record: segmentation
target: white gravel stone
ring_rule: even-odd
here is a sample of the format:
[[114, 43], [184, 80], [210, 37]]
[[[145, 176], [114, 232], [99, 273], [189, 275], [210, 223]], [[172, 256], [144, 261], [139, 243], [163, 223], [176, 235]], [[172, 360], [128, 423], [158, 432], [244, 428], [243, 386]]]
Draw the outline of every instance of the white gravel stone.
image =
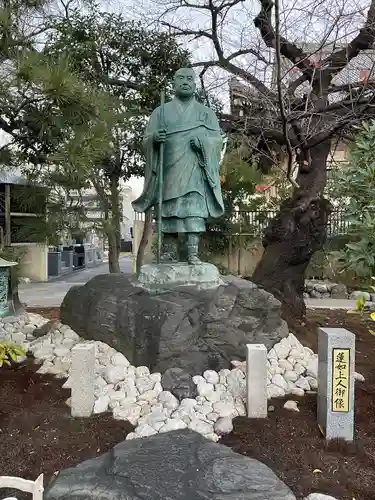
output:
[[120, 406], [123, 407], [128, 407], [136, 404], [137, 400], [136, 401], [136, 397], [126, 397], [120, 400], [116, 400], [118, 401]]
[[[120, 406], [113, 409], [113, 417], [117, 420], [125, 420], [129, 421], [132, 425], [136, 426], [140, 417], [141, 409], [139, 406], [132, 406], [124, 407]], [[138, 435], [138, 427], [136, 430]]]
[[156, 422], [161, 422], [165, 423], [169, 417], [170, 416], [169, 411], [165, 408], [161, 409], [156, 409], [158, 410], [152, 409], [152, 412], [145, 416], [141, 418], [140, 424], [146, 423], [153, 427]]
[[236, 401], [235, 399], [235, 404], [234, 406], [239, 416], [246, 416], [247, 412], [246, 413], [246, 408], [244, 402], [241, 400], [237, 399]]
[[124, 400], [126, 396], [124, 391], [118, 390], [120, 391], [112, 391], [108, 393], [108, 395], [111, 401], [119, 401]]
[[149, 425], [147, 424], [145, 424], [138, 427], [137, 428], [135, 433], [137, 437], [144, 437], [151, 436], [157, 433], [157, 431]]
[[173, 419], [168, 419], [164, 425], [160, 428], [159, 432], [165, 432], [187, 428], [187, 424], [183, 421], [181, 419], [177, 419], [171, 418]]
[[306, 367], [305, 367], [301, 364], [298, 362], [294, 365], [293, 370], [293, 371], [300, 375], [304, 374], [306, 371]]
[[186, 398], [182, 400], [180, 405], [179, 410], [189, 411], [190, 410], [194, 410], [194, 409], [197, 405], [197, 401], [194, 399], [190, 398]]
[[219, 440], [219, 436], [215, 433], [211, 433], [204, 435], [205, 438], [214, 442], [218, 442]]
[[43, 365], [38, 369], [36, 373], [43, 374], [47, 374], [53, 368], [53, 364], [49, 361], [44, 361]]
[[354, 378], [356, 381], [363, 382], [365, 381], [365, 377], [361, 374], [356, 372], [354, 374]]
[[285, 359], [287, 358], [289, 354], [291, 349], [290, 341], [287, 336], [281, 340], [278, 344], [274, 345], [273, 349], [275, 350], [278, 359]]
[[283, 397], [285, 396], [285, 390], [282, 388], [273, 384], [270, 384], [267, 388], [267, 398], [269, 399]]
[[72, 387], [72, 379], [69, 377], [64, 383], [62, 387], [62, 388], [67, 389], [71, 389]]
[[282, 360], [279, 360], [278, 364], [280, 368], [284, 369], [284, 371], [291, 371], [293, 370], [293, 366], [289, 361], [285, 359], [280, 359]]
[[229, 369], [223, 369], [218, 372], [219, 376], [219, 383], [222, 384], [226, 384], [227, 382], [227, 376], [229, 375], [230, 371]]
[[161, 373], [155, 372], [150, 375], [150, 379], [154, 381], [156, 383], [161, 383]]
[[206, 396], [214, 391], [214, 387], [213, 384], [206, 382], [206, 379], [204, 383], [199, 383], [197, 387], [197, 389], [199, 396], [206, 397]]
[[208, 402], [212, 403], [220, 401], [221, 397], [222, 397], [223, 391], [221, 391], [215, 390], [210, 392], [204, 397], [206, 398]]
[[235, 368], [237, 369], [233, 369], [227, 377], [227, 382], [229, 391], [233, 394], [234, 397], [246, 397], [246, 380], [244, 374], [241, 369]]
[[177, 409], [179, 407], [179, 403], [177, 399], [171, 392], [167, 391], [162, 391], [158, 396], [158, 401], [163, 404], [164, 407], [169, 409], [173, 411]]
[[207, 420], [211, 421], [212, 422], [216, 422], [219, 418], [219, 414], [215, 412], [214, 412], [207, 414]]
[[[303, 500], [337, 500], [334, 497], [319, 493], [313, 493], [309, 495]], [[352, 499], [354, 500], [354, 498]]]
[[137, 378], [135, 384], [140, 394], [153, 389], [155, 385], [154, 381], [148, 377], [139, 377], [141, 378]]
[[289, 371], [285, 371], [285, 372], [283, 375], [284, 379], [288, 382], [295, 382], [298, 380], [299, 376], [296, 372], [292, 370], [287, 370]]
[[160, 382], [156, 382], [153, 389], [157, 394], [161, 393], [163, 390], [163, 388]]
[[277, 361], [278, 360], [278, 356], [274, 348], [271, 348], [268, 353], [267, 356], [267, 357], [269, 360], [273, 359]]
[[134, 432], [129, 433], [126, 437], [126, 440], [130, 440], [135, 439], [138, 437]]
[[205, 422], [201, 420], [197, 419], [192, 419], [188, 426], [188, 428], [201, 434], [206, 435], [204, 434], [209, 434], [213, 432], [213, 424], [208, 422]]
[[144, 366], [138, 366], [137, 368], [136, 366], [135, 373], [136, 377], [139, 378], [150, 377], [150, 372], [148, 367]]
[[234, 403], [235, 399], [232, 393], [231, 393], [227, 391], [222, 393], [220, 398], [220, 402], [223, 402], [231, 404], [234, 406]]
[[152, 427], [158, 432], [159, 432], [161, 428], [165, 425], [165, 422], [161, 421], [163, 422], [155, 422]]
[[214, 385], [219, 383], [219, 374], [216, 372], [212, 370], [206, 370], [203, 374], [203, 376], [206, 380], [209, 383]]
[[196, 385], [198, 385], [202, 383], [203, 383], [203, 384], [207, 382], [204, 377], [200, 376], [202, 375], [197, 375], [192, 377], [193, 381]]
[[286, 401], [283, 407], [285, 409], [293, 411], [298, 412], [300, 411], [298, 407], [297, 402], [292, 400], [287, 400], [289, 401]]
[[288, 357], [289, 358], [287, 359], [292, 358], [295, 360], [303, 359], [304, 358], [304, 354], [303, 347], [301, 350], [296, 348], [292, 348]]
[[293, 357], [289, 355], [287, 359], [288, 362], [294, 367], [297, 362], [297, 360]]
[[233, 429], [232, 419], [229, 417], [220, 417], [216, 422], [214, 426], [214, 430], [216, 434], [220, 435], [224, 435], [230, 433]]
[[313, 390], [317, 390], [318, 386], [318, 382], [316, 378], [309, 376], [307, 376], [306, 379], [307, 380], [309, 384], [311, 389]]
[[318, 356], [316, 355], [314, 355], [310, 360], [307, 366], [306, 373], [307, 375], [317, 379], [318, 377]]
[[219, 417], [231, 417], [233, 418], [237, 416], [237, 411], [234, 407], [233, 403], [226, 402], [224, 401], [219, 401], [221, 402], [214, 403], [213, 406], [213, 411], [219, 415]]
[[301, 377], [295, 382], [295, 386], [304, 390], [305, 391], [307, 391], [311, 389], [309, 383], [307, 379], [303, 377]]
[[272, 384], [281, 388], [285, 391], [288, 389], [288, 385], [286, 381], [281, 374], [277, 374], [272, 377]]
[[293, 387], [290, 391], [290, 394], [297, 396], [301, 396], [300, 397], [304, 396], [305, 392], [302, 388], [297, 387]]
[[[164, 391], [161, 383], [162, 373], [151, 373], [146, 366], [133, 367], [124, 355], [102, 342], [95, 342], [96, 350], [96, 369], [94, 413], [102, 413], [112, 408], [114, 419], [127, 420], [138, 428], [128, 435], [127, 440], [162, 432], [189, 427], [215, 442], [223, 435], [232, 431], [232, 418], [246, 415], [246, 361], [232, 361], [233, 370], [223, 369], [219, 371], [207, 370], [201, 375], [194, 376], [193, 381], [197, 385], [198, 395], [196, 399], [186, 398], [180, 402], [168, 391]], [[269, 350], [267, 357], [267, 398], [284, 397], [286, 393], [302, 397], [307, 389], [316, 389], [317, 355], [310, 349], [303, 346], [292, 333]], [[60, 377], [69, 375], [71, 360], [71, 348], [78, 343], [88, 343], [82, 339], [67, 325], [61, 325], [48, 335], [38, 339], [27, 340], [26, 335], [32, 335], [35, 328], [49, 321], [38, 315], [27, 314], [24, 319], [20, 318], [16, 321], [0, 322], [0, 334], [10, 339], [17, 339], [19, 344], [29, 345], [36, 358], [42, 362], [41, 373], [55, 373]], [[297, 405], [295, 401], [286, 401], [285, 407]], [[68, 377], [63, 387], [70, 388], [71, 382]], [[355, 374], [356, 380], [364, 380], [361, 375]]]
[[108, 410], [108, 406], [110, 401], [110, 397], [108, 395], [104, 395], [95, 401], [93, 411], [94, 414], [98, 414], [106, 412]]
[[125, 356], [122, 353], [118, 352], [112, 356], [111, 359], [111, 363], [115, 366], [121, 366], [128, 367], [130, 363], [129, 362]]
[[142, 401], [153, 402], [151, 401], [156, 401], [158, 397], [158, 392], [157, 392], [154, 390], [149, 390], [144, 392], [139, 395], [138, 400]]
[[113, 384], [115, 384], [125, 379], [126, 375], [126, 368], [123, 366], [116, 366], [110, 365], [105, 368], [105, 369], [103, 373], [103, 377], [106, 382]]

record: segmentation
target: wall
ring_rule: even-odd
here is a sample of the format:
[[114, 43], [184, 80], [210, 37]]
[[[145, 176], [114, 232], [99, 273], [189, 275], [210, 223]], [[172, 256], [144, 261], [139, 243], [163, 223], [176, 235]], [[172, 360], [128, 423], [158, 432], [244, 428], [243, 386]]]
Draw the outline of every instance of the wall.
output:
[[246, 248], [240, 248], [233, 242], [224, 254], [211, 254], [207, 255], [208, 259], [213, 263], [219, 266], [223, 266], [229, 273], [244, 276], [251, 276], [256, 266], [263, 254], [263, 248], [261, 243], [259, 240], [255, 240]]
[[[263, 253], [263, 248], [260, 241], [254, 241], [248, 249], [238, 248], [233, 244], [231, 249], [224, 253], [224, 255], [215, 255], [211, 254], [207, 256], [209, 261], [228, 270], [229, 273], [238, 274], [245, 276], [251, 276], [257, 264]], [[144, 222], [140, 220], [135, 220], [133, 227], [133, 253], [134, 257], [133, 262], [133, 273], [136, 269], [136, 258], [144, 226]], [[146, 247], [144, 263], [146, 264], [151, 263], [153, 259], [152, 244], [152, 239]]]
[[48, 281], [48, 249], [47, 245], [41, 244], [12, 244], [12, 247], [20, 248], [24, 253], [19, 268], [19, 276], [27, 277], [34, 281]]

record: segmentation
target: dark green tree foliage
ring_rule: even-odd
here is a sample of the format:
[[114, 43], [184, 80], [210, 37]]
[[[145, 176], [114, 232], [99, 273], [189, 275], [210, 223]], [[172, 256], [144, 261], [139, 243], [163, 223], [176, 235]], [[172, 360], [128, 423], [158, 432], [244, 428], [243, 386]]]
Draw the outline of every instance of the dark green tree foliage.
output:
[[50, 36], [44, 51], [54, 58], [68, 57], [72, 69], [93, 86], [104, 89], [119, 101], [124, 120], [116, 129], [114, 136], [113, 155], [103, 159], [110, 175], [115, 172], [127, 181], [132, 175], [142, 175], [144, 167], [141, 152], [141, 145], [146, 116], [159, 104], [161, 90], [166, 89], [170, 93], [173, 74], [179, 67], [189, 64], [187, 52], [181, 49], [174, 38], [167, 34], [147, 29], [140, 24], [127, 20], [120, 14], [102, 13], [94, 6], [89, 14], [81, 14], [76, 8], [70, 15], [57, 25]]
[[332, 256], [338, 260], [344, 270], [351, 271], [363, 278], [369, 278], [375, 274], [375, 151], [374, 147], [375, 137], [375, 121], [368, 123], [363, 123], [359, 133], [350, 150], [349, 164], [337, 171], [330, 185], [330, 195], [341, 207], [345, 208], [349, 228], [348, 235], [352, 241], [346, 244], [344, 250], [337, 252], [333, 252]]
[[[110, 96], [114, 104], [111, 115], [116, 120], [106, 123], [105, 134], [107, 146], [103, 148], [101, 157], [82, 165], [81, 171], [84, 179], [95, 189], [99, 196], [101, 208], [105, 215], [102, 224], [103, 231], [108, 238], [110, 254], [110, 269], [119, 272], [118, 258], [120, 243], [120, 225], [121, 221], [120, 198], [120, 180], [127, 180], [132, 176], [139, 176], [144, 174], [144, 165], [141, 144], [147, 117], [153, 108], [159, 104], [161, 89], [170, 93], [173, 74], [180, 67], [189, 64], [187, 52], [181, 49], [172, 36], [150, 30], [137, 23], [127, 21], [122, 15], [105, 13], [100, 13], [95, 5], [88, 14], [82, 14], [75, 8], [62, 22], [56, 24], [47, 41], [44, 52], [53, 60], [66, 59], [69, 63], [70, 70], [79, 76], [89, 86]], [[64, 169], [62, 174], [76, 183], [75, 172]], [[76, 160], [79, 151], [79, 147], [73, 155]]]

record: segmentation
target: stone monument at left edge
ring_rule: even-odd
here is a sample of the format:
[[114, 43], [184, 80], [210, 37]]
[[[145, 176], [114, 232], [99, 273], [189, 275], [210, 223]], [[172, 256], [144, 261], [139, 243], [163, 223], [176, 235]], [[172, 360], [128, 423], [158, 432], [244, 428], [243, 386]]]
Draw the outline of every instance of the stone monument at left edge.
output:
[[[135, 212], [145, 212], [154, 207], [158, 210], [161, 205], [161, 220], [162, 244], [160, 264], [143, 266], [140, 273], [139, 280], [142, 285], [195, 284], [204, 287], [214, 287], [220, 284], [219, 273], [215, 266], [201, 262], [198, 256], [199, 236], [205, 232], [207, 219], [218, 218], [224, 214], [224, 210], [220, 182], [220, 161], [223, 142], [217, 117], [210, 108], [197, 102], [195, 98], [195, 74], [191, 68], [182, 68], [175, 73], [174, 80], [175, 97], [171, 101], [156, 108], [151, 115], [144, 137], [144, 148], [146, 160], [144, 190], [140, 197], [132, 203]], [[185, 239], [187, 262], [183, 262], [178, 252], [178, 237], [180, 233]], [[162, 175], [161, 200], [158, 199], [160, 176], [160, 168], [164, 169]]]

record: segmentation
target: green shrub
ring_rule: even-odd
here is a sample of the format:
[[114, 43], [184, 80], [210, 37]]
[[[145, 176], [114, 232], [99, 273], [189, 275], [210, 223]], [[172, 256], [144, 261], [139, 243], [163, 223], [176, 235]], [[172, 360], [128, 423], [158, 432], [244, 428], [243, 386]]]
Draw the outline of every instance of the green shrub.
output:
[[0, 368], [5, 364], [10, 365], [12, 361], [16, 361], [19, 356], [25, 356], [26, 352], [23, 348], [15, 344], [7, 343], [9, 342], [2, 341], [0, 344]]

